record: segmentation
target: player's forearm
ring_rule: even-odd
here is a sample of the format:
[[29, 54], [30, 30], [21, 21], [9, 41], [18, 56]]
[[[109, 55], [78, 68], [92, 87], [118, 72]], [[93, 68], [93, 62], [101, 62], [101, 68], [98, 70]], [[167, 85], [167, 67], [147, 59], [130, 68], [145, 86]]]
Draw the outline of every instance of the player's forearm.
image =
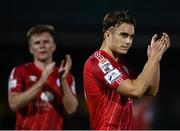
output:
[[38, 82], [27, 90], [23, 92], [19, 92], [19, 93], [14, 92], [9, 95], [9, 103], [12, 110], [15, 111], [22, 108], [37, 95], [38, 92], [42, 89], [43, 85], [40, 79]]
[[159, 62], [156, 66], [156, 68], [153, 74], [152, 81], [151, 79], [150, 85], [146, 93], [146, 95], [151, 95], [155, 96], [157, 93], [159, 89], [160, 77], [160, 64]]
[[134, 82], [134, 92], [136, 96], [141, 97], [146, 91], [150, 85], [152, 79], [154, 75], [154, 73], [151, 73], [156, 71], [156, 67], [157, 65], [156, 61], [152, 60], [148, 60], [144, 67], [142, 72]]
[[72, 93], [66, 80], [62, 80], [61, 83], [63, 95], [63, 103], [65, 108], [68, 114], [69, 113], [70, 114], [75, 112], [77, 108], [78, 104], [78, 100], [77, 99]]

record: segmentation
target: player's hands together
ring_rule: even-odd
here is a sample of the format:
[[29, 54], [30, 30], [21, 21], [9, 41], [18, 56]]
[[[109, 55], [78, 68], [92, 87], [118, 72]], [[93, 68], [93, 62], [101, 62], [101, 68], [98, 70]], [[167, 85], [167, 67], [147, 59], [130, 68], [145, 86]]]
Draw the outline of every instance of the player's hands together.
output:
[[148, 59], [154, 60], [154, 61], [158, 63], [161, 60], [162, 56], [167, 49], [169, 48], [170, 44], [169, 36], [165, 33], [163, 33], [161, 38], [157, 39], [157, 38], [158, 37], [156, 33], [152, 38], [151, 43], [152, 44], [148, 45], [147, 56], [148, 54]]
[[48, 77], [51, 73], [53, 70], [55, 66], [55, 62], [51, 62], [53, 63], [48, 64], [43, 71], [41, 76], [40, 81], [43, 83], [41, 84], [45, 84], [47, 81]]
[[72, 62], [71, 58], [69, 54], [68, 54], [64, 57], [66, 58], [62, 60], [58, 71], [60, 79], [63, 80], [65, 80], [68, 74], [69, 73], [72, 66]]

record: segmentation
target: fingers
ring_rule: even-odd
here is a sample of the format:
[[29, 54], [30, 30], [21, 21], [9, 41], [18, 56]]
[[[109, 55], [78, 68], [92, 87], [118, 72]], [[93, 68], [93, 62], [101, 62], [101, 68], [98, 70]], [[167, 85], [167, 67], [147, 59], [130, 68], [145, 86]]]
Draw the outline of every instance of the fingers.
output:
[[170, 45], [170, 40], [168, 34], [163, 32], [161, 38], [157, 39], [157, 38], [158, 37], [156, 33], [152, 38], [151, 43], [151, 47], [158, 48], [156, 47], [159, 42], [163, 43], [164, 45], [165, 43], [168, 48]]
[[157, 38], [157, 34], [154, 34], [154, 35], [151, 40], [151, 46], [154, 46], [155, 43]]
[[171, 46], [170, 45], [170, 41], [169, 37], [167, 33], [163, 33], [165, 37], [165, 41], [164, 41], [167, 47]]
[[170, 45], [170, 40], [168, 34], [163, 32], [163, 36], [162, 41], [164, 45], [163, 48], [164, 51], [168, 49]]
[[69, 54], [67, 54], [66, 57], [66, 66], [68, 66], [68, 68], [71, 68], [72, 64], [72, 62], [71, 58]]
[[53, 70], [55, 65], [55, 62], [51, 62], [53, 63], [48, 64], [45, 68], [42, 73], [41, 80], [44, 84], [47, 80], [48, 78], [48, 77]]
[[65, 60], [62, 60], [60, 66], [60, 68], [63, 68], [65, 63]]
[[152, 41], [155, 42], [157, 37], [157, 34], [154, 34], [153, 38], [152, 36]]
[[71, 68], [72, 62], [71, 58], [69, 54], [68, 53], [65, 57], [65, 61], [64, 59], [62, 60], [59, 68], [62, 68], [60, 69], [65, 68]]
[[63, 60], [62, 59], [61, 64], [59, 68], [58, 72], [61, 78], [65, 78], [70, 70], [72, 65], [72, 61], [70, 55], [68, 54], [65, 56], [65, 60]]
[[152, 46], [148, 45], [147, 54], [149, 58], [150, 53], [151, 47]]
[[158, 51], [162, 53], [162, 54], [167, 50], [169, 46], [168, 47], [166, 43], [163, 42], [165, 41], [160, 41], [159, 43], [158, 41], [157, 47], [156, 47]]
[[160, 52], [164, 53], [167, 49], [167, 48], [166, 44], [162, 43], [164, 44], [161, 44], [160, 48]]
[[71, 58], [69, 54], [66, 55], [66, 60], [67, 62], [71, 62]]
[[165, 33], [163, 32], [161, 37], [160, 40], [160, 41], [164, 41], [165, 39]]
[[150, 47], [149, 45], [148, 48], [147, 52], [148, 58], [152, 58], [157, 61], [160, 61], [165, 51], [169, 48], [170, 44], [170, 40], [168, 34], [163, 32], [161, 38], [157, 39], [157, 35], [155, 34], [152, 38]]

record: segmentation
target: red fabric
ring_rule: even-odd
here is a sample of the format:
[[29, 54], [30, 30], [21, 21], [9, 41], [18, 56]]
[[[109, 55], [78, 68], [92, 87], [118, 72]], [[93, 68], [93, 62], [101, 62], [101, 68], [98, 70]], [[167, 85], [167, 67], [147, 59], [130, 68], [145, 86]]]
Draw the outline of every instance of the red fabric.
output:
[[[122, 81], [129, 77], [128, 70], [120, 61], [120, 59], [117, 63], [112, 57], [105, 52], [103, 51], [96, 51], [86, 62], [84, 68], [84, 87], [86, 99], [88, 105], [90, 116], [90, 127], [91, 129], [100, 130], [109, 130], [132, 129], [132, 101], [131, 99], [116, 92], [117, 87], [121, 84]], [[108, 76], [108, 79], [106, 79], [106, 76]], [[116, 71], [113, 73], [111, 72]], [[107, 75], [110, 74], [112, 75]]]
[[151, 127], [153, 120], [153, 110], [152, 99], [147, 98], [143, 98], [145, 99], [138, 100], [134, 103], [133, 108], [133, 130], [151, 130], [152, 127]]
[[[63, 115], [62, 117], [63, 106], [61, 96], [62, 96], [61, 89], [60, 85], [58, 84], [60, 83], [58, 77], [58, 71], [55, 67], [54, 70], [49, 76], [47, 84], [43, 87], [42, 91], [39, 92], [32, 101], [31, 101], [24, 107], [16, 112], [16, 129], [19, 130], [29, 130], [27, 129], [36, 130], [51, 130], [62, 129], [63, 125]], [[14, 92], [21, 92], [26, 90], [29, 88], [38, 81], [41, 75], [42, 71], [36, 67], [33, 63], [29, 63], [29, 64], [22, 65], [15, 68], [13, 70], [10, 76], [9, 81], [9, 93]], [[71, 88], [73, 85], [74, 81], [73, 77], [70, 73], [67, 78], [70, 86]], [[47, 92], [51, 94], [50, 100], [46, 100], [45, 96]]]

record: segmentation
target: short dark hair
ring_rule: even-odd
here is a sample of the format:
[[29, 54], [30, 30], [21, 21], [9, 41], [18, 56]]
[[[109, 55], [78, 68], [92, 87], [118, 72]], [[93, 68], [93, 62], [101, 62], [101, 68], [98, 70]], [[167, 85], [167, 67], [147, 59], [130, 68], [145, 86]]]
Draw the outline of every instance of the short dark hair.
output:
[[26, 35], [28, 41], [29, 41], [32, 35], [36, 34], [40, 34], [44, 32], [49, 32], [54, 38], [54, 33], [55, 31], [53, 26], [51, 25], [35, 25], [37, 26], [32, 26], [34, 27], [30, 28]]
[[103, 33], [107, 31], [111, 26], [116, 27], [114, 26], [118, 26], [123, 23], [127, 23], [131, 24], [135, 26], [135, 21], [132, 17], [128, 15], [127, 11], [114, 11], [107, 13], [104, 18], [103, 21]]

